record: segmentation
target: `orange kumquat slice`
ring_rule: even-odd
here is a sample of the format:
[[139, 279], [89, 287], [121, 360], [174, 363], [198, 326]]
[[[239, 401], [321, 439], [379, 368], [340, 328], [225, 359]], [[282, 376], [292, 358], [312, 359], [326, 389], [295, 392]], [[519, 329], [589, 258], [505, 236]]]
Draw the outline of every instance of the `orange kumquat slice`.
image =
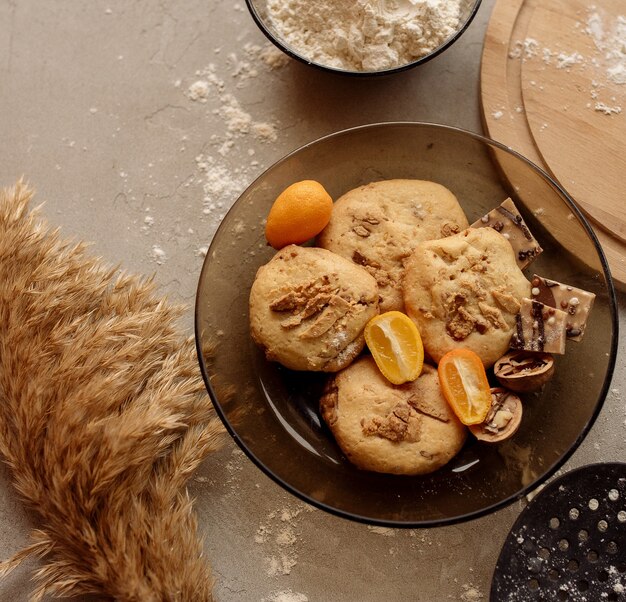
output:
[[448, 352], [441, 359], [438, 366], [438, 373], [443, 394], [454, 412], [462, 423], [466, 425], [481, 424], [486, 418], [492, 403], [490, 387], [483, 364], [479, 356], [471, 350], [460, 348]]
[[397, 385], [417, 379], [423, 369], [424, 351], [420, 334], [414, 322], [404, 313], [397, 311], [390, 311], [374, 317], [367, 324], [364, 332], [365, 340], [376, 363], [382, 374], [392, 383]]

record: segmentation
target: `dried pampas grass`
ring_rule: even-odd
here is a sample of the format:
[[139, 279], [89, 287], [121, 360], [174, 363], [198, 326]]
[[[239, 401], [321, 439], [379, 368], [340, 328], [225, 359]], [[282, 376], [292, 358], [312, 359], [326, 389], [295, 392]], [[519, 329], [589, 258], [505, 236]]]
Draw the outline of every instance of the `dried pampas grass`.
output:
[[21, 181], [14, 188], [0, 193], [0, 453], [11, 470], [15, 489], [41, 522], [33, 532], [31, 545], [0, 565], [0, 578], [29, 556], [40, 557], [42, 564], [35, 574], [37, 585], [31, 600], [41, 600], [46, 594], [60, 597], [83, 594], [98, 594], [122, 601], [210, 601], [212, 581], [185, 483], [202, 459], [219, 445], [222, 429], [213, 411], [200, 378], [193, 341], [182, 337], [175, 324], [182, 311], [156, 295], [151, 282], [119, 273], [87, 255], [83, 244], [70, 244], [48, 228], [28, 206], [32, 193]]

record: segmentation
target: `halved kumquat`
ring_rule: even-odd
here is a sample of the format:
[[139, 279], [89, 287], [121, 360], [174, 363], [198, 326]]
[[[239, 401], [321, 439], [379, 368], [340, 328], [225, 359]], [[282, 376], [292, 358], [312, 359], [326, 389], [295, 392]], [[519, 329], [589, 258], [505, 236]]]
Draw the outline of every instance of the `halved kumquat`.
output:
[[470, 350], [460, 348], [448, 352], [441, 359], [438, 366], [438, 373], [443, 394], [454, 412], [462, 423], [466, 425], [481, 424], [486, 418], [492, 403], [490, 387], [482, 361], [476, 353]]
[[420, 334], [414, 322], [404, 313], [397, 311], [390, 311], [374, 317], [367, 324], [364, 332], [365, 340], [376, 363], [382, 374], [392, 383], [397, 385], [417, 379], [423, 369], [424, 351]]

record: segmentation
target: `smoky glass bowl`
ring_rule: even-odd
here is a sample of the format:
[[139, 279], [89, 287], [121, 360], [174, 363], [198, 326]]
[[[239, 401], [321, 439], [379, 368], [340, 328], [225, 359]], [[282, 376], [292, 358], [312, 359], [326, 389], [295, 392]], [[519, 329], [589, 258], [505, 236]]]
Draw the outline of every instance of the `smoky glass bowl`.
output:
[[460, 0], [460, 17], [458, 26], [454, 33], [446, 39], [438, 46], [426, 54], [412, 61], [389, 68], [378, 70], [353, 70], [338, 68], [316, 61], [312, 56], [307, 56], [288, 42], [280, 33], [273, 22], [268, 10], [268, 0], [245, 0], [254, 21], [265, 36], [278, 48], [289, 56], [301, 62], [324, 71], [353, 76], [369, 76], [386, 75], [403, 71], [413, 68], [428, 61], [441, 53], [452, 45], [466, 30], [475, 16], [482, 0]]
[[[476, 518], [501, 508], [533, 490], [563, 465], [588, 433], [603, 404], [614, 368], [617, 340], [617, 315], [615, 294], [605, 258], [590, 227], [566, 192], [539, 168], [509, 148], [473, 133], [451, 127], [422, 123], [381, 123], [340, 131], [299, 148], [270, 167], [246, 189], [227, 214], [213, 237], [200, 275], [196, 301], [195, 328], [200, 367], [212, 401], [230, 434], [251, 460], [280, 485], [303, 500], [336, 515], [375, 525], [398, 527], [432, 527]], [[373, 181], [396, 178], [430, 179], [447, 187], [455, 194], [471, 223], [511, 196], [544, 251], [525, 272], [529, 279], [534, 273], [594, 292], [596, 298], [582, 342], [568, 341], [566, 354], [556, 357], [555, 376], [537, 393], [523, 395], [524, 417], [514, 438], [498, 444], [481, 443], [470, 437], [461, 452], [446, 466], [427, 476], [410, 477], [381, 474], [359, 470], [346, 460], [318, 412], [318, 403], [327, 374], [294, 372], [266, 360], [249, 335], [248, 296], [256, 271], [276, 253], [264, 239], [264, 221], [276, 196], [292, 182], [309, 178], [320, 181], [335, 199], [350, 189]]]

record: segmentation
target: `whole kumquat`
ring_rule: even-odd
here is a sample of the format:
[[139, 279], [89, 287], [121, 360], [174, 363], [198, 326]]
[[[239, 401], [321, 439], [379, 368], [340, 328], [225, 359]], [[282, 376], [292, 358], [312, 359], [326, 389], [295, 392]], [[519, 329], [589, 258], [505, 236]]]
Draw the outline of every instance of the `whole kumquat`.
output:
[[390, 382], [397, 385], [417, 379], [423, 369], [424, 351], [420, 334], [414, 322], [404, 313], [397, 311], [389, 311], [374, 317], [367, 324], [364, 332], [365, 340], [380, 371]]
[[277, 250], [289, 244], [300, 244], [319, 234], [329, 222], [333, 206], [333, 200], [320, 182], [312, 180], [302, 180], [287, 187], [275, 200], [268, 215], [265, 231], [266, 238], [269, 244]]
[[476, 353], [467, 349], [459, 348], [448, 352], [441, 359], [438, 366], [438, 373], [443, 394], [452, 409], [462, 423], [466, 425], [481, 424], [486, 418], [492, 403], [490, 387], [482, 361]]

